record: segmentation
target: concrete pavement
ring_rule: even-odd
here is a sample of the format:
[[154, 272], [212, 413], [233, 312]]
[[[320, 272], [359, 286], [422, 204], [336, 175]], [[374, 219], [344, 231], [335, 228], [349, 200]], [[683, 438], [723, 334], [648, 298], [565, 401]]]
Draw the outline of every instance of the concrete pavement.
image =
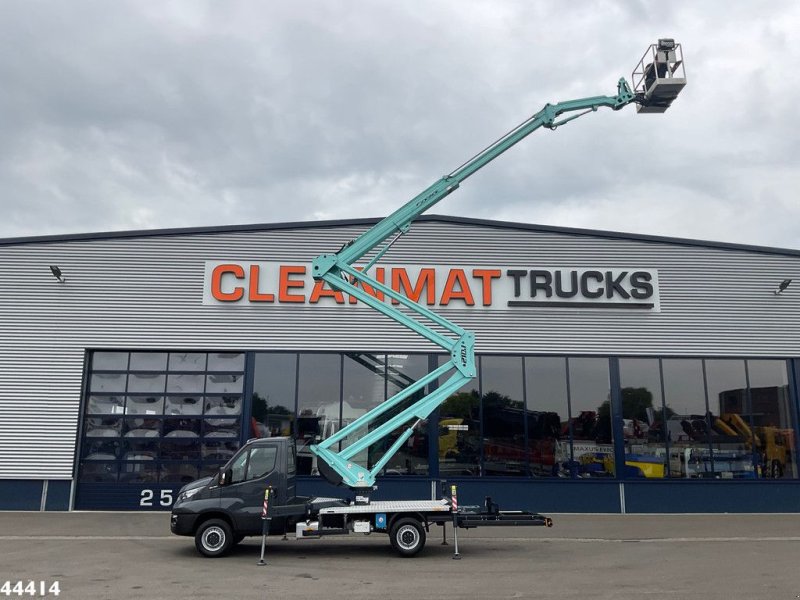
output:
[[460, 598], [592, 598], [621, 600], [647, 598], [795, 598], [800, 596], [800, 515], [554, 515], [554, 528], [485, 528], [460, 534], [462, 561], [452, 561], [452, 535], [448, 530], [449, 546], [441, 546], [440, 528], [433, 528], [424, 551], [415, 559], [397, 558], [384, 536], [374, 534], [301, 541], [269, 538], [266, 567], [258, 567], [259, 540], [247, 540], [225, 559], [204, 559], [195, 552], [192, 539], [170, 536], [167, 514], [119, 513], [0, 513], [0, 582], [59, 581], [62, 598], [267, 598]]

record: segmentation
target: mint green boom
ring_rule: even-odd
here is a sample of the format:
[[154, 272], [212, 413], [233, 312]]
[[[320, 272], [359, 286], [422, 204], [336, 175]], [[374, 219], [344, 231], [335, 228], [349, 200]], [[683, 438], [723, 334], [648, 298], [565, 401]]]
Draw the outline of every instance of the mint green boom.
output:
[[[312, 274], [316, 280], [323, 280], [333, 289], [342, 291], [417, 333], [446, 351], [450, 358], [435, 370], [410, 385], [317, 445], [311, 445], [311, 451], [317, 456], [320, 473], [331, 483], [345, 485], [353, 489], [370, 489], [374, 486], [376, 477], [413, 433], [414, 429], [451, 395], [476, 376], [474, 349], [474, 335], [436, 313], [382, 284], [369, 275], [369, 270], [384, 254], [398, 237], [409, 230], [411, 224], [417, 217], [455, 191], [464, 180], [527, 136], [541, 127], [552, 129], [602, 107], [618, 110], [633, 102], [643, 103], [642, 95], [633, 92], [623, 77], [618, 83], [617, 96], [599, 96], [549, 104], [517, 127], [449, 174], [443, 177], [403, 206], [333, 254], [322, 254], [313, 261]], [[396, 430], [404, 427], [403, 432], [374, 465], [359, 464], [353, 459], [373, 444], [387, 438]], [[403, 401], [443, 377], [448, 377], [438, 388], [401, 410]], [[365, 286], [383, 294], [387, 299], [396, 300], [405, 311], [364, 291]], [[362, 268], [356, 268], [356, 263], [374, 251], [378, 251]], [[340, 442], [351, 436], [358, 439], [341, 450], [337, 450]], [[561, 114], [580, 111], [557, 122]]]

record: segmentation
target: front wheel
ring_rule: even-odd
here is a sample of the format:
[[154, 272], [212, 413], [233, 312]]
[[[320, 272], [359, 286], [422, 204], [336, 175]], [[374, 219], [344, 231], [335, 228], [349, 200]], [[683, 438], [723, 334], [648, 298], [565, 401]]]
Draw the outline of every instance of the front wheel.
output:
[[219, 519], [211, 519], [201, 524], [197, 530], [195, 536], [195, 544], [198, 551], [203, 555], [207, 557], [218, 557], [224, 555], [231, 547], [234, 543], [234, 539], [230, 525], [226, 521]]
[[423, 549], [426, 541], [426, 532], [421, 522], [415, 518], [407, 517], [396, 521], [392, 526], [390, 534], [390, 541], [394, 549], [403, 557], [413, 557]]

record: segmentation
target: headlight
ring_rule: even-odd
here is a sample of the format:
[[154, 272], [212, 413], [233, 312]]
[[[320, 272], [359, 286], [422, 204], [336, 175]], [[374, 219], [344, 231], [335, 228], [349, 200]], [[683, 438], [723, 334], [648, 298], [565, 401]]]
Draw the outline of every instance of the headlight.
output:
[[201, 490], [202, 488], [198, 487], [198, 488], [191, 489], [180, 493], [178, 497], [178, 502], [180, 502], [188, 500]]

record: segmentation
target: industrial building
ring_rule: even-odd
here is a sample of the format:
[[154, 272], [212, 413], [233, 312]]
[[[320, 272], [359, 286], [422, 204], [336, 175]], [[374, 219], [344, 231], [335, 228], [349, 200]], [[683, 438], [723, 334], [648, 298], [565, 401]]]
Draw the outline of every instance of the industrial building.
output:
[[[479, 375], [471, 386], [448, 398], [385, 468], [378, 490], [382, 497], [417, 498], [436, 493], [442, 480], [458, 484], [463, 504], [479, 504], [488, 494], [505, 507], [550, 512], [800, 512], [797, 460], [797, 375], [800, 358], [800, 286], [790, 283], [800, 269], [800, 251], [630, 234], [427, 215], [396, 242], [375, 269], [374, 277], [475, 332]], [[300, 494], [332, 494], [308, 449], [439, 364], [435, 347], [353, 299], [313, 281], [309, 267], [314, 257], [341, 247], [378, 220], [350, 220], [51, 236], [0, 240], [0, 509], [49, 510], [167, 510], [185, 482], [216, 472], [248, 438], [286, 434], [297, 438], [297, 489]]]

